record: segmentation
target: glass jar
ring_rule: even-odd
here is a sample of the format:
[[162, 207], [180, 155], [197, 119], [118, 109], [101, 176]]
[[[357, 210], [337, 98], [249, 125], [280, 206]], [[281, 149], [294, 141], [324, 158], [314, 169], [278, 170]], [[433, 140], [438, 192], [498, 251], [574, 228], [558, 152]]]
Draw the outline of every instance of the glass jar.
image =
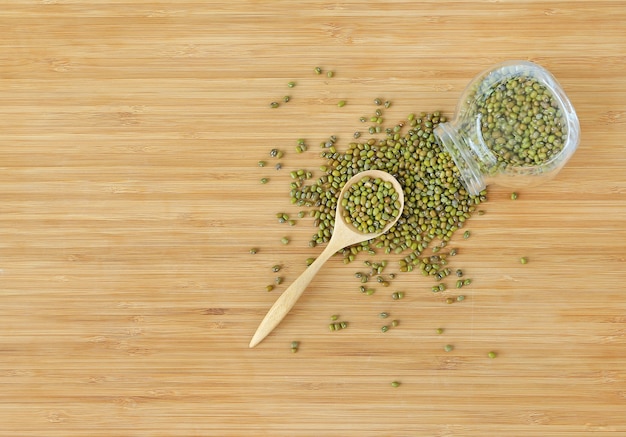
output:
[[491, 183], [512, 188], [519, 188], [537, 185], [555, 176], [573, 154], [578, 146], [580, 133], [579, 121], [573, 107], [555, 78], [541, 66], [528, 61], [509, 61], [488, 69], [473, 79], [464, 91], [458, 105], [454, 120], [439, 124], [434, 132], [439, 143], [452, 157], [470, 194], [477, 195]]

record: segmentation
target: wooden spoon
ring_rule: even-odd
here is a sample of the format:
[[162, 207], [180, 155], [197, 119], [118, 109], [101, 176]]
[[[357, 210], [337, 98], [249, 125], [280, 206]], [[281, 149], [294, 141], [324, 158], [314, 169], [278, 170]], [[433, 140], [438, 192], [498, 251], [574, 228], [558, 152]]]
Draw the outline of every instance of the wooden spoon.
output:
[[404, 205], [404, 197], [401, 185], [391, 174], [378, 170], [367, 170], [357, 174], [347, 181], [338, 198], [342, 199], [345, 192], [351, 185], [365, 177], [378, 178], [392, 183], [397, 194], [400, 205], [398, 216], [384, 227], [379, 233], [361, 233], [351, 225], [345, 222], [342, 214], [343, 208], [338, 201], [335, 217], [335, 224], [331, 239], [324, 250], [317, 258], [282, 294], [270, 309], [258, 327], [249, 345], [252, 348], [262, 341], [280, 322], [287, 314], [295, 304], [313, 278], [325, 262], [334, 254], [345, 247], [378, 237], [388, 231], [397, 221], [401, 215]]

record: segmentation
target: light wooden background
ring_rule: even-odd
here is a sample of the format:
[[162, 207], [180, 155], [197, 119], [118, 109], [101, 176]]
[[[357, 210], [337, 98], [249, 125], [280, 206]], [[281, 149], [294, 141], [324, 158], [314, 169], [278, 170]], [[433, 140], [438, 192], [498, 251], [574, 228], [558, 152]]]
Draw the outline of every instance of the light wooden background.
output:
[[[284, 1], [2, 0], [0, 14], [0, 436], [60, 437], [79, 436], [549, 436], [626, 435], [626, 1]], [[334, 133], [344, 146], [377, 96], [394, 102], [385, 117], [392, 123], [412, 112], [440, 110], [451, 116], [463, 87], [481, 70], [508, 59], [531, 59], [548, 68], [562, 84], [581, 118], [582, 140], [576, 155], [554, 181], [534, 189], [519, 190], [519, 200], [511, 201], [510, 190], [491, 186], [484, 216], [470, 219], [471, 238], [453, 243], [460, 250], [454, 264], [475, 280], [462, 304], [446, 305], [419, 273], [400, 275], [389, 290], [363, 297], [353, 276], [360, 267], [331, 260], [279, 328], [254, 350], [247, 345], [260, 320], [279, 294], [316, 252], [305, 244], [314, 230], [309, 219], [291, 228], [276, 222], [275, 212], [298, 212], [287, 200], [290, 169], [319, 167], [318, 143]], [[256, 166], [274, 146], [286, 150], [282, 171]], [[269, 294], [263, 288], [275, 278], [269, 267], [281, 262], [285, 284]], [[388, 310], [401, 325], [382, 335], [377, 313]], [[337, 334], [327, 331], [328, 316], [338, 313], [351, 327]], [[293, 101], [273, 111], [267, 104], [289, 92]], [[301, 156], [292, 151], [301, 136], [313, 147]], [[336, 72], [332, 80], [312, 74], [317, 65]], [[390, 289], [406, 291], [404, 301], [391, 302]], [[292, 339], [302, 342], [298, 354], [289, 352]], [[498, 359], [485, 358], [489, 350], [498, 350]], [[293, 240], [287, 247], [279, 243], [285, 234]], [[261, 249], [254, 258], [247, 252], [253, 245]], [[445, 343], [455, 344], [454, 352], [443, 352]]]

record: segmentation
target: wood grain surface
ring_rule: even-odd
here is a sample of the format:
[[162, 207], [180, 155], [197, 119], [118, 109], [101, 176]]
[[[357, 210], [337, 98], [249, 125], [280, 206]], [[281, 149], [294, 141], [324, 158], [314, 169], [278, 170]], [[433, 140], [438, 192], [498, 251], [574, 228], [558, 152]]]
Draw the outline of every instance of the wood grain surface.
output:
[[[543, 436], [626, 435], [626, 1], [282, 1], [2, 0], [0, 8], [0, 436], [222, 436]], [[555, 180], [510, 198], [511, 189], [490, 186], [484, 215], [470, 218], [466, 226], [473, 236], [453, 239], [459, 253], [453, 263], [473, 279], [463, 302], [447, 305], [442, 300], [457, 293], [432, 294], [432, 281], [416, 272], [399, 274], [390, 287], [371, 296], [360, 295], [354, 273], [362, 267], [331, 258], [280, 326], [255, 349], [247, 348], [252, 335], [272, 303], [320, 249], [306, 245], [314, 229], [309, 218], [292, 227], [277, 223], [275, 212], [298, 213], [289, 201], [289, 171], [303, 167], [320, 174], [319, 142], [335, 134], [344, 148], [377, 96], [393, 102], [384, 117], [393, 123], [411, 112], [440, 110], [451, 117], [463, 89], [476, 74], [500, 60], [530, 59], [549, 69], [561, 83], [580, 116], [582, 138], [578, 151]], [[389, 311], [401, 324], [383, 335], [378, 312]], [[284, 283], [268, 294], [264, 286], [274, 281], [273, 264], [283, 264]], [[267, 152], [275, 147], [285, 150], [282, 171], [275, 170]], [[331, 333], [327, 326], [332, 313], [349, 322], [348, 329]], [[312, 147], [302, 155], [294, 152], [297, 138], [305, 138]], [[313, 74], [315, 65], [336, 72], [333, 78]], [[275, 110], [268, 106], [288, 93], [293, 99]], [[407, 293], [400, 302], [388, 297], [396, 289]], [[301, 342], [297, 354], [289, 350], [293, 340]], [[389, 255], [390, 272], [398, 270], [395, 259]]]

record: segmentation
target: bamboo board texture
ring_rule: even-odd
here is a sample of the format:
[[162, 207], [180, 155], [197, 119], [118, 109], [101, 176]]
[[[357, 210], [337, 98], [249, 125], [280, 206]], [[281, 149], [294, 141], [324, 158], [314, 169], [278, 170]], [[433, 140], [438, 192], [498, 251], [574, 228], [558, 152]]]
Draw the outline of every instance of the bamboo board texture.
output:
[[[0, 436], [508, 436], [626, 435], [626, 1], [271, 1], [156, 1], [3, 0], [0, 15]], [[363, 268], [332, 257], [279, 328], [254, 349], [247, 344], [270, 305], [320, 249], [306, 245], [315, 229], [306, 217], [293, 227], [277, 223], [275, 212], [298, 213], [289, 200], [289, 170], [320, 167], [318, 142], [337, 134], [340, 150], [361, 126], [359, 116], [373, 113], [375, 96], [393, 101], [384, 118], [395, 121], [412, 112], [440, 110], [451, 117], [463, 89], [479, 71], [510, 58], [532, 60], [551, 70], [563, 86], [581, 118], [582, 139], [578, 151], [556, 179], [536, 188], [519, 190], [519, 199], [510, 200], [511, 189], [491, 186], [483, 214], [466, 223], [473, 236], [452, 241], [459, 252], [453, 264], [474, 280], [463, 302], [447, 306], [442, 300], [458, 292], [431, 293], [432, 281], [415, 272], [398, 275], [389, 288], [368, 296], [360, 295], [354, 273]], [[387, 310], [401, 324], [383, 335], [378, 312]], [[268, 294], [264, 287], [274, 280], [273, 264], [283, 264], [284, 283]], [[275, 170], [267, 152], [274, 146], [286, 151], [282, 171]], [[326, 328], [332, 313], [351, 323], [348, 329], [333, 333]], [[306, 138], [310, 149], [299, 155], [294, 150], [297, 138]], [[274, 110], [268, 104], [288, 93], [293, 100]], [[312, 73], [315, 66], [337, 73], [332, 78]], [[401, 302], [388, 298], [395, 289], [407, 293]], [[292, 340], [301, 342], [296, 355], [289, 350]], [[389, 272], [399, 271], [391, 254]]]

